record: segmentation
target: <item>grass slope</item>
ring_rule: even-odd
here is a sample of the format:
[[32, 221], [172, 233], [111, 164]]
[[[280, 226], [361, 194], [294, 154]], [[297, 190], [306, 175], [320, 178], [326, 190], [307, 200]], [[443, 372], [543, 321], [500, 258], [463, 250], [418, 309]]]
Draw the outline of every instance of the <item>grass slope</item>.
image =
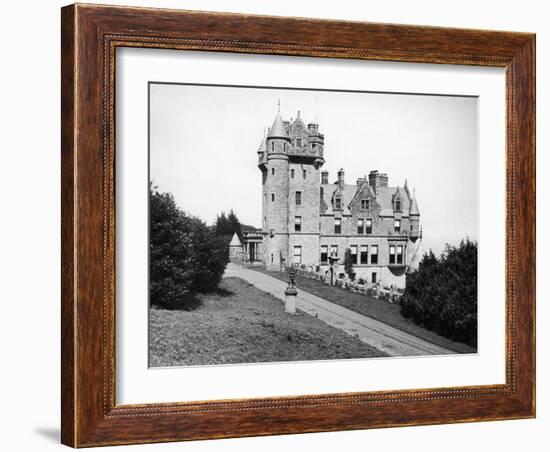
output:
[[[465, 344], [453, 341], [415, 324], [412, 320], [404, 318], [401, 314], [399, 305], [380, 300], [370, 296], [327, 285], [319, 281], [296, 276], [296, 286], [305, 291], [358, 313], [379, 321], [432, 343], [459, 353], [475, 353], [476, 349]], [[287, 273], [267, 271], [259, 268], [252, 268], [252, 270], [259, 271], [283, 281], [288, 281]]]
[[218, 293], [198, 295], [199, 307], [192, 311], [170, 310], [151, 308], [149, 320], [149, 352], [150, 366], [203, 365], [268, 362], [380, 357], [386, 355], [356, 338], [326, 324], [316, 318], [302, 312], [292, 316], [284, 313], [284, 305], [282, 301], [238, 278], [224, 278]]

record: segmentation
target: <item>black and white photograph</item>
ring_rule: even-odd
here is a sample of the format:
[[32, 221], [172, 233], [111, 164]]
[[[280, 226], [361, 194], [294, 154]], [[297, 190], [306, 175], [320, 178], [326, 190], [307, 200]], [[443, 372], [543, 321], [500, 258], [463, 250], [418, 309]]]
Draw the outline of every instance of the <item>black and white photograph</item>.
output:
[[157, 367], [378, 358], [477, 353], [478, 159], [478, 97], [402, 93], [296, 89], [291, 87], [232, 86], [150, 82], [149, 87], [149, 367]]

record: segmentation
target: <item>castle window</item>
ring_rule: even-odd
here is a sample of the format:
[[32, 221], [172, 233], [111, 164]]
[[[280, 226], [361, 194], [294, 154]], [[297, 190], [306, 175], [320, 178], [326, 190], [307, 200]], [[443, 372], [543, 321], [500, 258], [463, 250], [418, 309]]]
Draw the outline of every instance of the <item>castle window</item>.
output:
[[371, 248], [371, 264], [378, 264], [378, 245], [372, 245]]
[[272, 202], [276, 201], [275, 200], [275, 194], [273, 193], [272, 192], [271, 197]]
[[273, 176], [275, 173], [275, 168], [274, 169], [273, 167], [271, 172]]
[[352, 264], [357, 264], [358, 250], [358, 249], [357, 245], [351, 245], [350, 248], [351, 260]]
[[322, 245], [321, 248], [321, 255], [320, 257], [321, 263], [327, 263], [328, 261], [328, 245]]
[[361, 245], [360, 252], [360, 262], [363, 266], [364, 265], [368, 264], [368, 246], [366, 245]]
[[394, 225], [394, 232], [399, 233], [401, 229], [401, 220], [395, 220]]
[[302, 142], [301, 138], [297, 138], [296, 141], [296, 143], [297, 147], [301, 147], [302, 146]]
[[359, 234], [363, 234], [364, 232], [364, 219], [361, 219], [361, 218], [357, 220], [357, 233]]
[[377, 274], [376, 272], [372, 272], [371, 277], [371, 281], [374, 285], [377, 281]]
[[396, 254], [395, 256], [396, 251], [395, 248], [397, 248], [393, 245], [392, 244], [389, 248], [389, 263], [391, 264], [395, 264], [396, 262]]
[[294, 246], [293, 261], [296, 264], [301, 264], [302, 260], [302, 247], [300, 246]]
[[410, 229], [411, 233], [413, 230], [413, 226], [414, 225], [410, 224]]
[[402, 245], [398, 245], [396, 248], [396, 263], [399, 264], [403, 264], [403, 254], [404, 248]]
[[303, 172], [303, 179], [306, 179], [307, 175], [307, 170], [304, 169]]
[[291, 169], [291, 178], [294, 179], [295, 175], [295, 170], [293, 169]]
[[366, 222], [366, 234], [371, 234], [372, 232], [372, 219], [367, 219]]
[[401, 202], [400, 200], [396, 200], [395, 203], [395, 211], [397, 212], [401, 212]]
[[330, 252], [331, 257], [338, 257], [338, 246], [336, 245], [331, 245], [331, 254]]
[[295, 218], [295, 222], [294, 226], [295, 228], [295, 232], [300, 232], [301, 230], [301, 221], [302, 217], [300, 216], [296, 216]]
[[361, 202], [361, 209], [364, 210], [368, 210], [369, 208], [369, 200], [367, 199], [362, 199]]
[[340, 234], [341, 232], [341, 218], [335, 218], [334, 221], [334, 233], [336, 234]]
[[300, 191], [296, 191], [295, 194], [295, 203], [297, 206], [302, 204], [302, 192]]
[[339, 210], [343, 208], [342, 207], [341, 199], [342, 198], [339, 197], [335, 198], [335, 209]]
[[272, 252], [270, 256], [271, 260], [271, 263], [275, 262], [274, 261], [274, 256]]
[[271, 150], [274, 151], [274, 143], [272, 140], [271, 145]]

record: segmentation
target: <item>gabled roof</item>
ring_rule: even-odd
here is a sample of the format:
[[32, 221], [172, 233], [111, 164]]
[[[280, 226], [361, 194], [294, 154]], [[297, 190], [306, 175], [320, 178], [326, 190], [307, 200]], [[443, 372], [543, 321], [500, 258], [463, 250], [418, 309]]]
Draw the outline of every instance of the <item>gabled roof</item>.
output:
[[[409, 214], [410, 204], [409, 198], [404, 187], [379, 187], [376, 197], [376, 201], [380, 206], [380, 216], [394, 216], [392, 200], [397, 191], [401, 199], [402, 207], [402, 216], [406, 218]], [[342, 210], [342, 214], [347, 215], [351, 213], [349, 206], [359, 192], [363, 190], [363, 184], [359, 185], [344, 185], [340, 193], [342, 198]], [[325, 214], [334, 214], [332, 200], [338, 189], [338, 184], [321, 184], [321, 191], [323, 199], [327, 207]], [[369, 187], [370, 192], [372, 193], [372, 187]]]
[[[350, 214], [349, 205], [354, 197], [357, 186], [355, 185], [344, 185], [339, 192], [341, 196], [342, 200], [342, 210], [338, 210], [338, 212], [342, 212], [344, 214]], [[333, 214], [333, 206], [332, 201], [333, 197], [338, 190], [338, 184], [323, 184], [320, 186], [324, 189], [321, 191], [323, 195], [323, 199], [327, 207], [326, 214]]]
[[280, 114], [278, 112], [276, 116], [272, 126], [269, 131], [267, 138], [281, 138], [290, 139], [287, 131], [283, 120]]
[[380, 216], [393, 216], [393, 203], [392, 205], [393, 196], [398, 192], [400, 197], [401, 203], [401, 209], [404, 217], [408, 215], [410, 204], [409, 198], [404, 187], [385, 187], [383, 186], [378, 188], [377, 200], [381, 206]]

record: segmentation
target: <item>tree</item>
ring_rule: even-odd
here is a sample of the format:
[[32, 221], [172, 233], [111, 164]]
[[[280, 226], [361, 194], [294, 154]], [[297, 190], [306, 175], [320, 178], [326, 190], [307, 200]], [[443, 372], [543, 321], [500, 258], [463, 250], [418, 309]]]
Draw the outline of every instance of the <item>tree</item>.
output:
[[438, 259], [431, 251], [424, 255], [417, 270], [408, 274], [404, 294], [400, 301], [402, 314], [413, 319], [416, 323], [453, 340], [467, 343], [471, 345], [477, 345], [477, 243], [467, 239], [462, 241], [458, 247], [447, 245], [444, 254]]
[[353, 263], [351, 251], [349, 248], [346, 248], [344, 258], [344, 270], [353, 281], [355, 274], [353, 271]]
[[229, 241], [236, 232], [239, 237], [242, 241], [242, 226], [237, 216], [232, 208], [227, 216], [223, 211], [218, 215], [214, 224], [214, 229], [217, 236], [222, 236], [229, 237]]
[[167, 307], [185, 307], [186, 301], [189, 295], [195, 292], [202, 292], [216, 289], [222, 277], [229, 258], [227, 249], [220, 238], [198, 218], [190, 216], [178, 208], [171, 194], [160, 192], [150, 184], [150, 300], [151, 304]]

